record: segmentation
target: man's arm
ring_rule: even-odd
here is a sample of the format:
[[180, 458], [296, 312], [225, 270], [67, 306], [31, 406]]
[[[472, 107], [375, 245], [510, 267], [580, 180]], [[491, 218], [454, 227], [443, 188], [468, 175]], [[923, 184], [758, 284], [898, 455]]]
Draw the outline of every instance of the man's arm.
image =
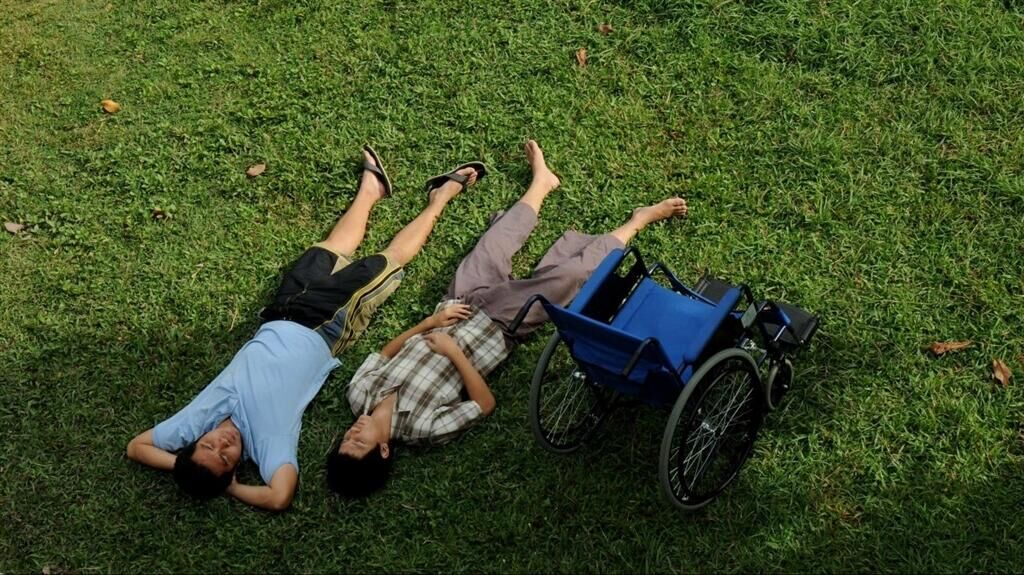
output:
[[274, 473], [268, 486], [256, 486], [241, 484], [233, 479], [227, 491], [230, 495], [243, 502], [256, 507], [272, 511], [283, 511], [290, 506], [297, 486], [298, 472], [292, 464], [283, 464]]
[[445, 333], [433, 333], [426, 336], [428, 346], [435, 352], [446, 356], [455, 366], [462, 380], [470, 400], [474, 401], [480, 408], [484, 416], [489, 416], [494, 410], [496, 406], [496, 401], [489, 387], [483, 377], [451, 336]]
[[132, 439], [127, 447], [127, 455], [130, 459], [148, 466], [165, 471], [173, 470], [176, 459], [175, 455], [157, 447], [153, 443], [153, 429], [151, 428]]
[[420, 323], [399, 335], [390, 342], [381, 350], [380, 355], [388, 359], [393, 358], [399, 351], [408, 339], [416, 335], [436, 328], [449, 326], [461, 320], [468, 318], [471, 313], [470, 307], [463, 304], [453, 304], [424, 319]]
[[403, 346], [407, 340], [416, 335], [435, 328], [434, 321], [434, 316], [429, 316], [413, 327], [407, 330], [392, 340], [382, 348], [380, 355], [388, 359], [393, 358]]

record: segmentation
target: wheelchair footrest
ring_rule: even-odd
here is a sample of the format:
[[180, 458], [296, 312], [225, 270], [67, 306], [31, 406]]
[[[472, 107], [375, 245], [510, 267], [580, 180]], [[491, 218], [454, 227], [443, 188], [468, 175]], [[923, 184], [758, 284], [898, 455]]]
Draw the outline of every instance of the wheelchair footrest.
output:
[[[819, 322], [818, 317], [796, 306], [780, 302], [773, 303], [789, 317], [791, 324], [791, 330], [784, 331], [778, 342], [786, 347], [793, 348], [800, 347], [802, 341], [804, 345], [808, 344], [817, 330]], [[774, 323], [766, 321], [764, 325], [767, 333], [775, 333], [780, 326]]]

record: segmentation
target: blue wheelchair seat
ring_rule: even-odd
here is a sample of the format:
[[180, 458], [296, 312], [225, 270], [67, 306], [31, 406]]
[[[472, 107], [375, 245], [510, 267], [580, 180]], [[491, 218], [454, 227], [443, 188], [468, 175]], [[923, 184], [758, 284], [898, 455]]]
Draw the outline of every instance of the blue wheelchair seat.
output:
[[643, 278], [612, 321], [611, 326], [640, 339], [655, 338], [660, 342], [668, 359], [677, 370], [695, 362], [720, 325], [737, 303], [741, 295], [738, 289], [729, 290], [715, 306], [665, 288], [650, 278]]

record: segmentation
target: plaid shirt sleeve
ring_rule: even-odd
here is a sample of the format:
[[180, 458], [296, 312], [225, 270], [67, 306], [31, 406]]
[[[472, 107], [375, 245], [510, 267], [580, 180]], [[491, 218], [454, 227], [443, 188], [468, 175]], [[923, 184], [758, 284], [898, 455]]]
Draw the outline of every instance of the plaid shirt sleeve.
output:
[[436, 409], [432, 415], [430, 442], [435, 445], [440, 445], [451, 441], [482, 420], [484, 415], [479, 405], [474, 400], [459, 402]]
[[374, 352], [369, 354], [353, 376], [348, 386], [346, 394], [353, 413], [358, 416], [365, 412], [369, 398], [369, 394], [374, 376], [374, 372], [387, 364], [388, 360], [378, 353]]

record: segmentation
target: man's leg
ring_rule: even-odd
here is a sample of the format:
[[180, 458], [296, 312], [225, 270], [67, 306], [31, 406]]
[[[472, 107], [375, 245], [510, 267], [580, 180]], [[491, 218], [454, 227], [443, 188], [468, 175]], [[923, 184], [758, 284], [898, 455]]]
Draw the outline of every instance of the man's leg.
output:
[[[428, 205], [416, 218], [396, 234], [388, 246], [383, 252], [391, 262], [398, 266], [403, 266], [407, 264], [419, 253], [433, 229], [434, 225], [446, 206], [464, 188], [459, 183], [449, 180], [444, 184], [430, 192]], [[476, 181], [476, 171], [471, 168], [465, 168], [457, 173], [470, 177], [465, 186], [472, 186]]]
[[[687, 214], [686, 201], [680, 198], [671, 198], [656, 204], [636, 209], [626, 223], [609, 233], [595, 236], [568, 231], [547, 251], [530, 279], [508, 281], [488, 290], [484, 296], [487, 301], [485, 310], [489, 317], [507, 328], [521, 307], [531, 295], [540, 294], [550, 301], [563, 306], [570, 302], [593, 271], [613, 249], [624, 247], [641, 229], [652, 223], [672, 217], [681, 217]], [[539, 327], [547, 318], [540, 306], [535, 306], [526, 317], [515, 335], [520, 336], [525, 335]]]
[[652, 223], [673, 217], [685, 217], [688, 212], [688, 207], [685, 199], [674, 197], [652, 205], [635, 209], [630, 219], [624, 224], [610, 233], [625, 245], [641, 230]]
[[559, 186], [560, 182], [547, 166], [541, 149], [535, 141], [529, 139], [524, 148], [533, 176], [530, 186], [518, 202], [492, 220], [489, 227], [481, 237], [473, 249], [461, 262], [449, 287], [447, 298], [464, 298], [477, 290], [510, 280], [512, 258], [520, 249], [536, 225], [539, 212], [544, 200], [548, 194]]
[[[338, 255], [350, 258], [364, 238], [369, 215], [374, 204], [384, 196], [384, 187], [376, 175], [364, 169], [356, 196], [349, 208], [338, 221], [327, 238], [319, 245]], [[365, 161], [377, 165], [372, 156], [364, 150], [363, 153]]]

